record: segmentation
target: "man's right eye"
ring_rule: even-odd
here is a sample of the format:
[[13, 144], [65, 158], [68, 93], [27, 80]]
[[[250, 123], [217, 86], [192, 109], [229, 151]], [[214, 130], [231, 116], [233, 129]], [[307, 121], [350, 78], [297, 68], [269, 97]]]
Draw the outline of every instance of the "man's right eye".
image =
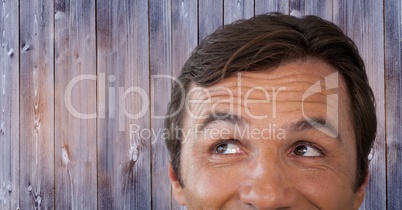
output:
[[238, 145], [238, 144], [233, 142], [229, 142], [223, 141], [225, 142], [221, 142], [214, 146], [213, 151], [216, 154], [221, 154], [225, 155], [230, 154], [236, 154], [241, 153], [241, 149]]
[[294, 147], [291, 153], [291, 155], [295, 156], [312, 157], [316, 157], [323, 156], [323, 152], [322, 151], [319, 147], [314, 144], [307, 142], [300, 142]]

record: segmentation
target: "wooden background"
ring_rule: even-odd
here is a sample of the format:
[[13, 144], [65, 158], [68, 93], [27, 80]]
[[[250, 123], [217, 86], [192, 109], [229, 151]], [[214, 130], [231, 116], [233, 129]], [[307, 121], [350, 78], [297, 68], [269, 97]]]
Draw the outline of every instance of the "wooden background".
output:
[[[167, 152], [160, 136], [143, 135], [139, 138], [130, 138], [130, 124], [136, 124], [142, 129], [163, 129], [163, 120], [156, 117], [165, 114], [171, 80], [152, 77], [156, 75], [178, 75], [181, 67], [195, 46], [207, 35], [223, 24], [267, 12], [276, 11], [297, 16], [311, 14], [320, 16], [337, 24], [356, 42], [366, 63], [369, 78], [377, 99], [378, 135], [371, 164], [371, 177], [365, 201], [361, 209], [402, 209], [401, 199], [402, 195], [402, 128], [401, 21], [401, 0], [197, 0], [1, 0], [0, 6], [0, 209], [156, 209], [181, 209], [171, 197], [167, 173]], [[97, 113], [97, 118], [79, 119], [68, 111], [65, 101], [65, 90], [71, 80], [86, 74], [86, 79], [76, 84], [72, 90], [71, 101], [74, 108], [83, 113]], [[138, 119], [121, 118], [123, 112], [137, 113], [145, 107], [145, 116]], [[125, 102], [118, 99], [131, 87], [139, 87], [125, 97]]]

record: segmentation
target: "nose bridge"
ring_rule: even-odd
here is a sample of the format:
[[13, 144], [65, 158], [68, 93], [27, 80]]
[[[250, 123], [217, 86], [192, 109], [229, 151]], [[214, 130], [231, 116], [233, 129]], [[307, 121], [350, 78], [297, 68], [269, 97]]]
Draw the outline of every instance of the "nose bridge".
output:
[[280, 159], [277, 151], [275, 151], [275, 148], [269, 148], [269, 150], [262, 152], [258, 155], [255, 161], [255, 166], [253, 171], [255, 172], [254, 175], [257, 176], [263, 177], [269, 175], [273, 177], [271, 178], [280, 178], [280, 176], [275, 176], [281, 174], [283, 169], [281, 160]]
[[240, 194], [242, 201], [259, 209], [273, 209], [291, 207], [296, 199], [295, 192], [293, 192], [291, 185], [288, 181], [286, 168], [277, 156], [276, 154], [272, 153], [267, 155], [260, 155], [257, 159], [253, 168], [249, 172], [251, 175], [248, 181], [246, 181], [242, 187]]

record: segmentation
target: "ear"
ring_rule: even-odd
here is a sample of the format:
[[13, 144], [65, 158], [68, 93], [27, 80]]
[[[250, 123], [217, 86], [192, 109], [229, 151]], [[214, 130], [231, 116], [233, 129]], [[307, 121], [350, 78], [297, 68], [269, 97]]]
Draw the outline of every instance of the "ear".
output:
[[173, 169], [173, 167], [171, 163], [169, 163], [168, 168], [168, 173], [169, 177], [172, 187], [172, 191], [173, 195], [177, 202], [181, 205], [185, 205], [185, 198], [183, 189], [180, 183], [177, 178], [176, 174]]
[[369, 179], [369, 171], [367, 171], [366, 176], [364, 182], [359, 188], [355, 194], [354, 199], [354, 209], [357, 210], [358, 210], [361, 205], [363, 201], [364, 200], [366, 187], [368, 183]]

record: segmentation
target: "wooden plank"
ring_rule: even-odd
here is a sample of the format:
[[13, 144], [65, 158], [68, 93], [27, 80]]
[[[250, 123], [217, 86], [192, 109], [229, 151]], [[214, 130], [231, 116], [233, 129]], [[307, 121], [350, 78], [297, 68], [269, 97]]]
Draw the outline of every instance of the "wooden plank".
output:
[[304, 15], [313, 15], [318, 16], [326, 20], [331, 21], [332, 21], [332, 17], [333, 13], [332, 10], [333, 0], [308, 0], [310, 1], [305, 1], [305, 11]]
[[285, 14], [289, 14], [289, 0], [268, 0], [270, 1], [264, 0], [255, 0], [255, 15], [263, 14], [271, 12], [279, 12]]
[[224, 0], [224, 24], [228, 24], [241, 19], [248, 19], [254, 16], [254, 1], [252, 0]]
[[305, 12], [305, 0], [289, 0], [289, 14], [293, 16], [299, 17], [304, 16]]
[[96, 137], [96, 119], [86, 119], [85, 114], [96, 112], [96, 82], [88, 78], [84, 80], [83, 75], [89, 75], [96, 76], [96, 50], [95, 27], [95, 4], [94, 0], [77, 1], [71, 0], [56, 0], [55, 3], [55, 80], [55, 89], [56, 93], [55, 104], [56, 115], [55, 120], [55, 166], [56, 194], [55, 203], [57, 208], [68, 209], [97, 209], [97, 186]]
[[172, 49], [171, 42], [171, 1], [150, 0], [150, 5], [149, 22], [150, 28], [150, 61], [151, 83], [151, 128], [154, 132], [151, 138], [152, 146], [152, 169], [151, 173], [152, 185], [152, 209], [171, 209], [171, 185], [167, 173], [167, 169], [169, 157], [163, 137], [164, 129], [164, 121], [163, 117], [167, 111], [167, 105], [170, 100], [170, 91], [172, 82], [170, 78], [171, 72], [171, 53]]
[[151, 169], [150, 164], [151, 150], [150, 140], [149, 83], [149, 54], [148, 1], [135, 1], [127, 0], [121, 1], [101, 0], [97, 2], [98, 76], [98, 108], [99, 112], [98, 121], [98, 167], [99, 209], [151, 209]]
[[54, 209], [54, 85], [54, 61], [53, 57], [54, 51], [53, 37], [54, 37], [53, 1], [49, 0], [41, 1], [35, 1], [31, 0], [20, 3], [20, 209]]
[[[172, 75], [176, 77], [178, 76], [180, 72], [182, 67], [191, 54], [193, 50], [197, 45], [198, 40], [197, 35], [198, 35], [197, 20], [197, 1], [192, 1], [172, 0], [172, 53], [171, 57], [172, 65]], [[172, 197], [172, 209], [185, 209], [187, 208], [180, 206]]]
[[339, 0], [334, 3], [334, 10], [333, 18], [334, 22], [344, 30], [348, 36], [352, 38], [355, 42], [365, 63], [366, 68], [370, 84], [374, 92], [377, 103], [377, 116], [378, 120], [377, 137], [374, 147], [374, 155], [370, 165], [370, 181], [367, 187], [365, 201], [360, 209], [386, 209], [386, 177], [385, 136], [384, 87], [384, 35], [382, 32], [384, 31], [383, 20], [383, 2], [374, 0], [361, 0], [355, 1], [343, 0]]
[[19, 201], [19, 107], [19, 39], [19, 8], [18, 1], [8, 0], [2, 2], [2, 6], [0, 9], [0, 58], [0, 209], [17, 209]]
[[385, 0], [385, 51], [386, 83], [386, 115], [387, 159], [387, 205], [389, 210], [397, 210], [402, 209], [401, 196], [402, 198], [402, 159], [401, 155], [402, 141], [402, 108], [401, 104], [402, 98], [402, 72], [401, 74], [402, 64], [401, 59], [402, 57], [401, 46], [402, 41], [401, 37], [402, 27], [401, 23], [402, 17], [401, 13], [402, 7], [402, 3], [398, 0]]
[[198, 43], [197, 12], [197, 1], [192, 1], [172, 0], [172, 49], [173, 47], [172, 56], [172, 68], [173, 76], [178, 76], [184, 64], [191, 54], [191, 53]]
[[198, 43], [202, 43], [200, 42], [207, 36], [223, 25], [223, 3], [222, 1], [210, 0], [206, 0], [204, 1], [199, 1], [198, 11], [199, 15], [198, 20], [199, 18], [198, 29]]
[[332, 19], [332, 8], [333, 0], [311, 0], [307, 1], [303, 0], [292, 0], [288, 1], [282, 0], [267, 1], [261, 0], [255, 0], [255, 11], [256, 15], [265, 13], [270, 12], [280, 12], [286, 14], [290, 14], [294, 16], [315, 15], [331, 21]]

